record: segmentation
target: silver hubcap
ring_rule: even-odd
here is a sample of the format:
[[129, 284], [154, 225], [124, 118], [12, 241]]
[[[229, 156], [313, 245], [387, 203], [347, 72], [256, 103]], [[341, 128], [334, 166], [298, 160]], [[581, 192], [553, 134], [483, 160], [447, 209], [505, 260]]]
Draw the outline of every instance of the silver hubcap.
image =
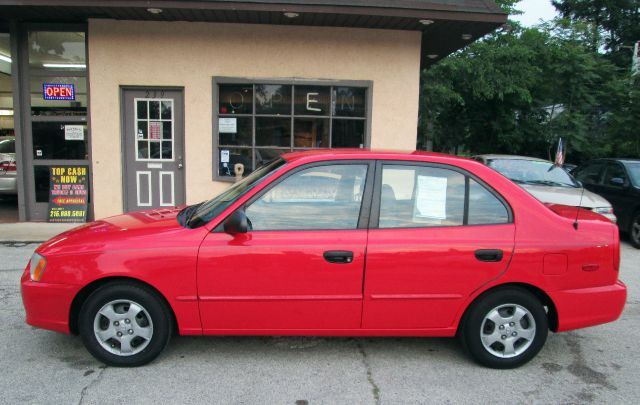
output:
[[636, 243], [640, 243], [640, 216], [637, 216], [632, 226], [631, 237]]
[[120, 356], [130, 356], [138, 353], [145, 349], [151, 340], [153, 333], [153, 324], [150, 316], [148, 312], [142, 305], [130, 300], [114, 300], [103, 306], [97, 313], [94, 320], [94, 333], [98, 341], [104, 349], [113, 354]]
[[489, 311], [482, 323], [480, 333], [480, 338], [485, 349], [494, 356], [502, 358], [511, 358], [520, 355], [528, 349], [534, 340], [536, 329], [535, 321], [531, 313], [525, 308], [516, 304], [503, 304]]

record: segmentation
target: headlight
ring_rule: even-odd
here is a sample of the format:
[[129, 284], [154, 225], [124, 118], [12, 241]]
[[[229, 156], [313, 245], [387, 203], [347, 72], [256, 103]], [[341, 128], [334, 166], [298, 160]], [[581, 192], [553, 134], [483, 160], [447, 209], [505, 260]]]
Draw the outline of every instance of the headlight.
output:
[[44, 272], [47, 263], [45, 258], [37, 253], [33, 253], [30, 263], [30, 276], [31, 280], [36, 282], [40, 280]]

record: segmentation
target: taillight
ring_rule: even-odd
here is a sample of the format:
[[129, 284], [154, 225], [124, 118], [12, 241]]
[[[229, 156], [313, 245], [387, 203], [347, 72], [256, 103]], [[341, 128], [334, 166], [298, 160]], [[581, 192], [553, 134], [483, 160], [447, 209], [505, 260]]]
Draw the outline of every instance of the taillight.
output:
[[16, 170], [16, 162], [3, 162], [1, 163], [0, 164], [0, 171], [11, 172], [15, 172]]

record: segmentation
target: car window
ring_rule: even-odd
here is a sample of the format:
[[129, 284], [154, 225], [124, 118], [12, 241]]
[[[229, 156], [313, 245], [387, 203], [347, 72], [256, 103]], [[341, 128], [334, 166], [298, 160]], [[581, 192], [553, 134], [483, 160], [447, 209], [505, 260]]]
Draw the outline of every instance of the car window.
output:
[[[620, 164], [614, 163], [609, 163], [607, 166], [604, 178], [604, 185], [609, 186], [617, 186], [619, 187], [627, 183], [627, 177], [626, 173], [624, 169]], [[613, 179], [618, 179], [622, 180], [622, 184], [617, 184], [611, 181]]]
[[633, 181], [633, 182], [636, 186], [640, 186], [640, 163], [628, 163], [627, 166], [628, 171]]
[[602, 179], [602, 172], [604, 168], [604, 163], [593, 163], [591, 164], [587, 164], [586, 166], [578, 168], [574, 173], [575, 177], [582, 182], [586, 184], [600, 184]]
[[452, 170], [431, 167], [413, 166], [383, 165], [379, 223], [379, 228], [394, 228], [452, 226], [463, 224], [464, 210], [465, 176]]
[[508, 211], [504, 204], [492, 193], [486, 188], [473, 179], [469, 179], [469, 194], [468, 225], [494, 224], [509, 223], [509, 216]]
[[357, 228], [368, 165], [338, 164], [336, 165], [318, 166], [302, 170], [288, 177], [245, 209], [253, 231], [272, 230], [344, 230]]
[[0, 141], [0, 153], [15, 153], [15, 140], [11, 139], [8, 139]]
[[549, 186], [572, 187], [578, 187], [573, 179], [563, 168], [555, 166], [552, 162], [519, 158], [517, 159], [489, 159], [486, 164], [513, 181], [522, 184], [528, 184]]

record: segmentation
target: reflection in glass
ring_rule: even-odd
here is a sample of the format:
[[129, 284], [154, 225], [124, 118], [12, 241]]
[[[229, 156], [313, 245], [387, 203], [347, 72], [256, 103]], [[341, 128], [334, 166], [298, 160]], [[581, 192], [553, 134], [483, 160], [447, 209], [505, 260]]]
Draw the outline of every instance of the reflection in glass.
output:
[[148, 117], [148, 101], [144, 100], [141, 100], [137, 101], [137, 118], [142, 119], [147, 119]]
[[[32, 122], [33, 144], [33, 153], [34, 159], [60, 159], [83, 160], [88, 158], [86, 150], [87, 129], [86, 125], [82, 125], [84, 130], [84, 140], [65, 140], [65, 123], [53, 122]], [[67, 125], [79, 125], [76, 123], [70, 124]]]
[[158, 101], [149, 101], [149, 118], [152, 119], [159, 119], [160, 117], [160, 102]]
[[172, 117], [172, 108], [173, 104], [171, 100], [161, 101], [161, 118], [170, 120]]
[[330, 87], [326, 86], [295, 86], [294, 93], [295, 91], [294, 111], [295, 115], [310, 115], [329, 116], [330, 112], [331, 97], [330, 96]]
[[321, 147], [329, 147], [329, 119], [321, 118], [295, 118], [294, 123], [294, 147], [320, 148]]
[[220, 147], [219, 151], [218, 162], [219, 162], [218, 175], [222, 177], [235, 177], [234, 168], [234, 164], [241, 163], [244, 167], [244, 172], [243, 176], [245, 176], [253, 171], [251, 152], [251, 149], [229, 148]]
[[219, 87], [219, 114], [252, 114], [253, 110], [253, 85], [231, 85], [221, 84]]
[[288, 118], [262, 117], [256, 117], [256, 146], [290, 146], [291, 136], [291, 120]]
[[85, 32], [79, 32], [31, 31], [28, 35], [29, 57], [29, 66], [33, 68], [44, 69], [86, 70], [85, 43]]
[[287, 85], [255, 85], [256, 110], [256, 114], [283, 115], [291, 115], [291, 86]]
[[43, 202], [45, 203], [49, 201], [50, 175], [49, 166], [36, 165], [34, 168], [35, 192], [36, 198], [36, 202]]
[[364, 146], [365, 120], [333, 119], [332, 148], [363, 148]]

